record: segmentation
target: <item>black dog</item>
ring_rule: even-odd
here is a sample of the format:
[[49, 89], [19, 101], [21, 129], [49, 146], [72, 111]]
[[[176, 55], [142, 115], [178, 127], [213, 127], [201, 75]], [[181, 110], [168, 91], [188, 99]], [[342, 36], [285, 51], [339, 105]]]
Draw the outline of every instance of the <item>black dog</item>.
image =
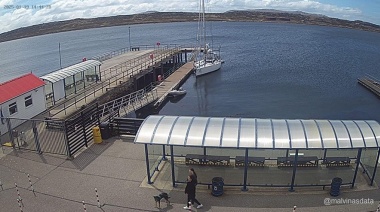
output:
[[166, 193], [162, 193], [157, 196], [154, 196], [155, 204], [156, 202], [156, 208], [158, 203], [158, 208], [160, 208], [160, 204], [162, 199], [164, 199], [167, 204], [168, 207], [170, 204], [169, 198], [170, 198], [168, 194]]

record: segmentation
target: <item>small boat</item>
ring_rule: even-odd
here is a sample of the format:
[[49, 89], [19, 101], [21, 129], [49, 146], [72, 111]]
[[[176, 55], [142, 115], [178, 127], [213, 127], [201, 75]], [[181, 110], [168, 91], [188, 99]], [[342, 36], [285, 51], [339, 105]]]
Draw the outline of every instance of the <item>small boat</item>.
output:
[[169, 96], [174, 97], [186, 94], [187, 92], [185, 89], [184, 91], [182, 87], [181, 87], [177, 90], [173, 90], [175, 89], [171, 90], [168, 94]]

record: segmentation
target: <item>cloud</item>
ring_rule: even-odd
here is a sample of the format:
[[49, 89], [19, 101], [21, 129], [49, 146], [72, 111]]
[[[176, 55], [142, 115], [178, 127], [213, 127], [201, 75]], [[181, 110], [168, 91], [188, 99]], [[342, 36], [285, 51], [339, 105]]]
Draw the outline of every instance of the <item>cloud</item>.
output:
[[[0, 0], [0, 5], [3, 9], [0, 13], [0, 33], [12, 30], [18, 28], [42, 23], [80, 18], [88, 18], [134, 14], [149, 11], [172, 12], [177, 11], [194, 12], [198, 12], [198, 0], [183, 0], [54, 0], [46, 2], [41, 5], [50, 7], [45, 9], [34, 8], [24, 9], [26, 8], [16, 9], [5, 9], [3, 5], [15, 5], [15, 0]], [[347, 6], [343, 7], [331, 4], [327, 4], [321, 3], [316, 0], [208, 0], [208, 6], [209, 4], [212, 12], [224, 12], [230, 10], [263, 9], [274, 9], [295, 11], [296, 10], [313, 13], [321, 14], [333, 17], [348, 19], [359, 19], [363, 17], [360, 9]]]

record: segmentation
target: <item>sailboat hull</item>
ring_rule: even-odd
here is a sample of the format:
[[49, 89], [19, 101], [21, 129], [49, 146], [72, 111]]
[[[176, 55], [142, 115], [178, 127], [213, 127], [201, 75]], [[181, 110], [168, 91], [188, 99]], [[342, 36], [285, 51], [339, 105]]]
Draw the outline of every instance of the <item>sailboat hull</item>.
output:
[[195, 71], [196, 76], [200, 76], [203, 75], [219, 70], [221, 67], [222, 62], [219, 60], [212, 62], [200, 63], [196, 64]]

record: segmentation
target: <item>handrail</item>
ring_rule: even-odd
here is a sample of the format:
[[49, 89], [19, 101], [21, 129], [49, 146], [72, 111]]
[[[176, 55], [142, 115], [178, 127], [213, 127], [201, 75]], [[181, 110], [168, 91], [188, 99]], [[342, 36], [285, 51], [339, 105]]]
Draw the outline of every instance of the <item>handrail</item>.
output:
[[[114, 57], [132, 50], [134, 48], [139, 48], [147, 50], [150, 49], [154, 49], [167, 48], [165, 49], [172, 48], [176, 48], [182, 46], [179, 44], [160, 44], [160, 46], [154, 45], [139, 45], [128, 47], [126, 47], [108, 52], [98, 55], [92, 57], [91, 59], [100, 61], [101, 62], [110, 59]], [[190, 47], [188, 48], [193, 48], [191, 47]], [[183, 46], [182, 48], [184, 48]]]
[[[101, 82], [100, 80], [99, 83], [95, 83], [83, 90], [82, 94], [85, 95], [77, 99], [78, 96], [73, 97], [68, 100], [69, 101], [74, 99], [74, 102], [70, 103], [71, 104], [66, 105], [66, 101], [63, 105], [64, 107], [53, 114], [50, 114], [50, 116], [54, 116], [64, 111], [66, 116], [67, 114], [66, 109], [74, 105], [76, 106], [77, 102], [84, 100], [87, 104], [86, 98], [94, 95], [95, 99], [95, 93], [101, 90], [103, 94], [106, 87], [106, 91], [111, 88], [112, 83], [117, 85], [118, 81], [123, 79], [128, 76], [131, 77], [139, 73], [144, 69], [148, 68], [156, 62], [158, 62], [164, 59], [174, 53], [178, 51], [180, 47], [173, 49], [158, 49], [153, 52], [157, 56], [152, 60], [146, 56], [152, 53], [147, 53], [135, 59], [130, 60], [124, 63], [120, 64], [115, 67], [112, 67], [108, 69], [110, 76], [109, 78], [105, 80], [101, 78]], [[128, 67], [126, 63], [134, 61], [134, 66]], [[101, 73], [107, 76], [106, 70]], [[141, 63], [136, 65], [136, 59]], [[91, 89], [90, 93], [87, 93], [89, 88]], [[123, 67], [127, 69], [123, 71]], [[118, 73], [119, 68], [120, 72]]]
[[[120, 110], [124, 109], [125, 113], [124, 115], [128, 114], [128, 112], [132, 112], [145, 106], [141, 101], [144, 100], [148, 101], [146, 103], [150, 103], [149, 98], [150, 95], [151, 97], [152, 102], [153, 101], [158, 98], [157, 89], [153, 89], [155, 88], [153, 83], [150, 83], [150, 84], [142, 89], [118, 98], [109, 102], [106, 103], [99, 106], [100, 117], [101, 121], [107, 120], [107, 118], [110, 122], [112, 117], [113, 119], [116, 115], [121, 116], [120, 114]], [[132, 106], [134, 110], [128, 111], [126, 111], [126, 108]], [[136, 105], [136, 103], [140, 103], [140, 105]]]

